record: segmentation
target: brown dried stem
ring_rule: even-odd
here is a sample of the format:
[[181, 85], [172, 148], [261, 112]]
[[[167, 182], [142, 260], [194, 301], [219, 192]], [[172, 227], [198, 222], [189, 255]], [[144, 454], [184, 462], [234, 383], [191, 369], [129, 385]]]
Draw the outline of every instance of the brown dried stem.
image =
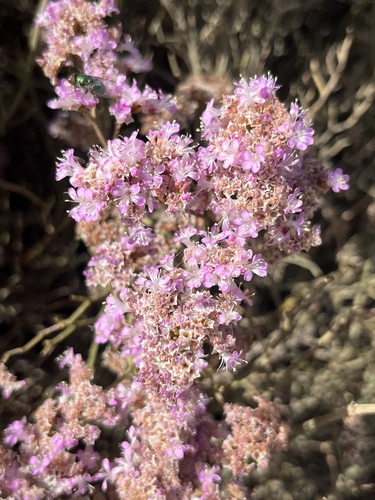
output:
[[50, 353], [50, 348], [55, 346], [72, 333], [79, 326], [83, 324], [91, 324], [93, 319], [85, 319], [78, 322], [78, 320], [85, 312], [89, 308], [93, 302], [103, 298], [106, 295], [104, 294], [99, 297], [91, 298], [86, 298], [78, 308], [73, 312], [71, 316], [39, 331], [31, 340], [21, 347], [11, 349], [5, 352], [1, 358], [1, 362], [6, 363], [10, 357], [20, 354], [24, 354], [28, 352], [46, 337], [59, 330], [63, 329], [65, 330], [53, 340], [49, 341], [48, 348], [43, 351], [43, 355], [46, 355], [45, 352]]
[[371, 415], [375, 414], [375, 404], [358, 404], [353, 402], [345, 407], [337, 409], [327, 414], [308, 420], [304, 422], [303, 427], [306, 432], [312, 432], [330, 423], [341, 419], [348, 416], [356, 416]]

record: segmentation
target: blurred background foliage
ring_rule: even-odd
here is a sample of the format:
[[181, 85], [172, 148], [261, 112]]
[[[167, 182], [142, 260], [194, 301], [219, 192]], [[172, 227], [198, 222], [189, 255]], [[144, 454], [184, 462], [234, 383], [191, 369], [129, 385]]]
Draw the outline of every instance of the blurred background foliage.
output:
[[[276, 265], [267, 279], [261, 281], [249, 327], [255, 339], [245, 368], [237, 374], [218, 373], [202, 385], [215, 400], [237, 401], [248, 405], [252, 396], [261, 393], [277, 401], [291, 427], [290, 447], [283, 455], [273, 457], [270, 468], [248, 478], [256, 499], [375, 499], [375, 414], [359, 417], [345, 416], [347, 405], [375, 403], [375, 201], [374, 135], [375, 2], [371, 0], [140, 0], [136, 2], [117, 1], [124, 29], [153, 62], [152, 71], [139, 76], [140, 82], [164, 91], [194, 97], [198, 89], [229, 85], [234, 80], [270, 72], [279, 79], [281, 99], [288, 103], [298, 98], [314, 122], [316, 152], [329, 166], [339, 166], [352, 177], [350, 191], [326, 195], [316, 220], [322, 225], [323, 244], [306, 255], [291, 257]], [[54, 92], [35, 63], [35, 31], [31, 30], [39, 3], [35, 0], [1, 0], [0, 11], [0, 354], [25, 345], [29, 346], [8, 359], [8, 366], [18, 377], [27, 379], [26, 389], [0, 405], [0, 420], [3, 426], [22, 415], [30, 415], [43, 398], [52, 391], [60, 376], [53, 360], [68, 344], [86, 356], [90, 345], [92, 317], [99, 311], [101, 299], [87, 301], [82, 273], [88, 258], [85, 248], [75, 239], [73, 221], [67, 218], [64, 192], [68, 186], [54, 181], [54, 163], [62, 148], [70, 146], [50, 135], [54, 112], [45, 105]], [[63, 334], [56, 338], [58, 321]], [[74, 314], [79, 306], [83, 313], [77, 318]], [[196, 122], [190, 122], [191, 131], [195, 134]]]

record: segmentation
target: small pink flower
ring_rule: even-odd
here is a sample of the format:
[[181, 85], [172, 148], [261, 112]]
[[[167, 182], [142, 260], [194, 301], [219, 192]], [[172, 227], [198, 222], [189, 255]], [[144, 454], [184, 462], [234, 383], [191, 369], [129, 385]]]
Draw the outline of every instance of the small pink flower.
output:
[[337, 168], [335, 171], [331, 172], [328, 176], [328, 180], [327, 182], [334, 192], [337, 193], [341, 190], [348, 190], [349, 188], [349, 175], [345, 174], [343, 174], [343, 170], [341, 168]]
[[72, 197], [70, 201], [78, 203], [76, 207], [69, 211], [70, 216], [77, 222], [84, 220], [87, 222], [92, 221], [98, 220], [100, 211], [105, 205], [105, 203], [101, 201], [94, 199], [94, 194], [92, 190], [88, 188], [79, 187], [77, 190], [71, 187], [68, 191], [69, 196]]

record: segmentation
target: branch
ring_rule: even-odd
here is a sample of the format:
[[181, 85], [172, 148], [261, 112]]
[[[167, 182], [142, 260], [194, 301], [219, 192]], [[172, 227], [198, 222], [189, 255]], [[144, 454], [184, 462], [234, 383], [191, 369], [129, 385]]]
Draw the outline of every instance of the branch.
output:
[[375, 404], [359, 404], [352, 402], [347, 406], [333, 411], [325, 415], [314, 418], [304, 422], [303, 427], [306, 432], [312, 432], [334, 421], [342, 419], [347, 416], [352, 416], [375, 415]]
[[[315, 59], [311, 60], [310, 67], [311, 75], [319, 93], [319, 98], [310, 108], [309, 112], [313, 117], [322, 108], [336, 88], [342, 74], [346, 66], [350, 50], [353, 40], [353, 33], [351, 29], [348, 29], [345, 37], [341, 45], [336, 48], [336, 46], [331, 47], [326, 56], [326, 64], [329, 75], [328, 81], [325, 80], [320, 70], [319, 62]], [[337, 63], [333, 62], [336, 55]]]

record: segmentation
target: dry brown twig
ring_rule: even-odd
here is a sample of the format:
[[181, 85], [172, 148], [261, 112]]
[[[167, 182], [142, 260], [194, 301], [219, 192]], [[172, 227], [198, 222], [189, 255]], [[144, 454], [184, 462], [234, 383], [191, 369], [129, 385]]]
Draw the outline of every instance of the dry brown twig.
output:
[[[354, 39], [353, 30], [348, 28], [344, 40], [339, 44], [335, 44], [330, 47], [325, 58], [325, 65], [314, 57], [310, 63], [310, 76], [315, 89], [297, 89], [298, 96], [304, 108], [308, 109], [309, 116], [313, 118], [318, 115], [323, 116], [322, 110], [326, 109], [326, 125], [321, 128], [325, 131], [316, 137], [315, 143], [319, 149], [321, 158], [326, 159], [334, 157], [351, 144], [350, 136], [346, 133], [355, 126], [372, 105], [375, 95], [375, 86], [372, 80], [361, 84], [354, 94], [353, 101], [349, 102], [340, 95], [335, 98], [334, 94], [339, 90], [340, 84], [345, 78], [350, 52]], [[316, 90], [319, 98], [316, 99]]]
[[311, 59], [310, 66], [311, 76], [318, 91], [319, 97], [316, 101], [310, 108], [310, 113], [313, 117], [326, 103], [331, 94], [335, 91], [347, 64], [349, 54], [353, 41], [353, 34], [352, 30], [348, 29], [345, 38], [341, 44], [331, 46], [325, 58], [327, 72], [329, 76], [328, 80], [326, 80], [319, 62], [317, 59]]
[[47, 207], [47, 204], [33, 192], [26, 187], [21, 185], [10, 182], [0, 179], [0, 189], [7, 191], [12, 192], [19, 194], [27, 199], [36, 206], [42, 210], [40, 211], [46, 211]]
[[[209, 74], [221, 78], [233, 72], [235, 77], [264, 70], [259, 68], [260, 62], [264, 63], [272, 45], [270, 41], [275, 33], [271, 28], [267, 33], [267, 42], [263, 38], [261, 46], [257, 43], [243, 44], [238, 40], [241, 34], [249, 32], [249, 20], [255, 7], [247, 4], [246, 8], [236, 9], [233, 16], [234, 6], [232, 0], [225, 0], [221, 2], [207, 2], [205, 6], [195, 0], [178, 3], [168, 0], [160, 0], [160, 4], [171, 20], [174, 26], [173, 33], [179, 33], [178, 39], [172, 35], [168, 35], [164, 32], [163, 23], [164, 13], [160, 11], [154, 19], [151, 25], [151, 31], [156, 37], [159, 43], [169, 48], [168, 58], [172, 72], [175, 77], [181, 78], [182, 74], [178, 64], [178, 57], [185, 61], [191, 75]], [[259, 56], [261, 51], [264, 57]]]
[[341, 419], [348, 416], [352, 416], [375, 415], [375, 404], [359, 404], [352, 401], [350, 404], [342, 408], [337, 409], [327, 414], [308, 420], [304, 422], [303, 427], [306, 432], [312, 432], [330, 423]]
[[[326, 131], [318, 138], [317, 143], [320, 148], [322, 157], [330, 158], [336, 155], [351, 144], [350, 139], [345, 136], [338, 137], [346, 131], [352, 129], [369, 109], [374, 101], [375, 93], [375, 86], [373, 82], [369, 82], [360, 86], [354, 96], [354, 100], [351, 113], [346, 119], [340, 122], [338, 117], [339, 109], [336, 103], [332, 104], [328, 103], [328, 121]], [[332, 144], [332, 140], [336, 137], [338, 138]]]
[[104, 294], [98, 297], [92, 298], [85, 298], [78, 308], [68, 318], [61, 320], [50, 326], [41, 330], [28, 342], [23, 346], [14, 348], [7, 351], [3, 354], [0, 361], [5, 364], [9, 359], [11, 357], [20, 354], [24, 354], [28, 352], [45, 338], [58, 330], [64, 330], [55, 338], [45, 342], [44, 349], [42, 355], [47, 356], [53, 348], [74, 332], [77, 327], [86, 324], [92, 324], [92, 319], [87, 319], [79, 320], [79, 319], [91, 305], [94, 302], [107, 296]]

